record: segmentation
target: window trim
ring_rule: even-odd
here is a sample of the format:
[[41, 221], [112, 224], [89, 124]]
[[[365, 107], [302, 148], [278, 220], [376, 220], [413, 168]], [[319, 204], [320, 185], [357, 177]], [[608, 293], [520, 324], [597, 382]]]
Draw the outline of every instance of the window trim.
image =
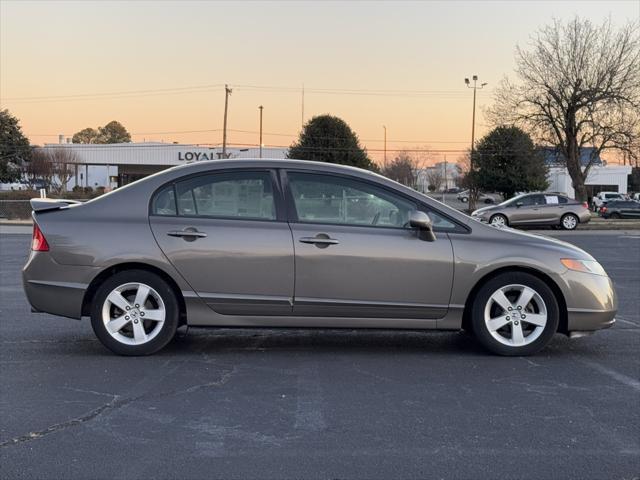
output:
[[[276, 169], [270, 168], [262, 168], [249, 167], [245, 168], [234, 168], [214, 169], [190, 174], [167, 181], [154, 190], [150, 197], [148, 211], [149, 217], [198, 219], [221, 220], [246, 221], [251, 222], [286, 222], [287, 218], [282, 189], [278, 177]], [[181, 182], [190, 180], [197, 177], [222, 174], [232, 174], [235, 173], [268, 173], [270, 178], [276, 215], [274, 219], [259, 218], [251, 217], [197, 215], [180, 215], [178, 207], [178, 198], [176, 184]], [[153, 206], [156, 196], [169, 185], [173, 188], [176, 207], [176, 215], [160, 215], [153, 212]]]
[[374, 228], [387, 230], [410, 231], [415, 230], [411, 228], [376, 225], [359, 225], [340, 223], [308, 222], [299, 219], [288, 177], [288, 172], [335, 177], [341, 179], [347, 179], [367, 184], [379, 189], [384, 190], [407, 201], [414, 203], [417, 209], [427, 214], [432, 211], [449, 221], [455, 225], [455, 229], [447, 229], [434, 226], [433, 231], [437, 233], [446, 233], [467, 234], [471, 234], [471, 228], [463, 224], [444, 213], [421, 200], [377, 182], [368, 179], [346, 174], [317, 170], [289, 168], [280, 169], [280, 179], [284, 193], [284, 197], [286, 204], [287, 219], [291, 223], [296, 223], [306, 225], [322, 225], [355, 228]]

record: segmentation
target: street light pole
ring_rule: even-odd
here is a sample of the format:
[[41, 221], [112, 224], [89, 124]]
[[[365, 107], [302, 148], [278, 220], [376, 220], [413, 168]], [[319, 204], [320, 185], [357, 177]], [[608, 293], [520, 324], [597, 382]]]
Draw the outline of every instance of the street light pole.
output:
[[223, 147], [222, 154], [223, 158], [227, 158], [226, 154], [227, 136], [227, 124], [228, 102], [228, 96], [232, 93], [232, 89], [225, 84], [225, 102], [224, 111], [223, 134]]
[[263, 142], [263, 138], [262, 140], [263, 134], [263, 106], [261, 105], [259, 106], [260, 116], [260, 124], [259, 145], [259, 158], [262, 158]]

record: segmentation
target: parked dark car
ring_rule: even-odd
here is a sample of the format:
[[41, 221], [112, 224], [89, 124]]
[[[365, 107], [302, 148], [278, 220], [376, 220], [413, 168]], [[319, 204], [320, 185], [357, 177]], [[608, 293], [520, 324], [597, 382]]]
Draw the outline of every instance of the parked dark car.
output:
[[603, 218], [610, 219], [635, 218], [640, 218], [640, 202], [632, 200], [617, 200], [615, 201], [610, 201], [605, 205], [600, 208], [599, 213]]
[[462, 191], [461, 190], [459, 187], [454, 187], [446, 189], [445, 193], [450, 194], [456, 194]]

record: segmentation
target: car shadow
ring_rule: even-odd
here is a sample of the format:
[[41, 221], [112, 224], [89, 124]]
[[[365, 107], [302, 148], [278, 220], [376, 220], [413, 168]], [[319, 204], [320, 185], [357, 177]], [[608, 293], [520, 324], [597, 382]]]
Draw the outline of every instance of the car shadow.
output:
[[[404, 355], [417, 354], [425, 356], [467, 356], [472, 357], [492, 355], [479, 344], [471, 334], [462, 331], [454, 332], [436, 332], [430, 331], [362, 329], [295, 329], [291, 328], [271, 329], [247, 329], [243, 328], [199, 329], [191, 328], [186, 335], [180, 334], [157, 355], [182, 356], [199, 355], [203, 353], [221, 355], [248, 352], [270, 352], [274, 353], [301, 352]], [[543, 353], [555, 356], [562, 356], [570, 353], [564, 344], [569, 340], [557, 334]], [[558, 343], [563, 345], [556, 348], [551, 348]]]

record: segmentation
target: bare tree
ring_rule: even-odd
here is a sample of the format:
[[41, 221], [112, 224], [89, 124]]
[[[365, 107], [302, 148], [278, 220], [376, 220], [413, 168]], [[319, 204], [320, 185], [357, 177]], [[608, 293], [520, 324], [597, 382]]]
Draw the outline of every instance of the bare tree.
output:
[[35, 148], [32, 153], [31, 159], [26, 165], [24, 169], [24, 175], [32, 189], [38, 181], [43, 181], [51, 190], [59, 192], [66, 191], [66, 185], [75, 173], [74, 164], [78, 163], [79, 158], [75, 152], [69, 148], [60, 146], [47, 149], [39, 148]]
[[438, 191], [442, 186], [444, 179], [443, 169], [439, 167], [433, 167], [426, 169], [426, 177], [428, 189], [430, 191]]
[[53, 178], [52, 188], [56, 189], [59, 192], [66, 192], [68, 182], [73, 176], [75, 172], [75, 168], [74, 165], [78, 163], [79, 159], [76, 152], [65, 146], [59, 147], [52, 147], [47, 153], [48, 158], [54, 175]]
[[[616, 150], [637, 157], [640, 126], [640, 43], [637, 23], [629, 23], [616, 31], [609, 19], [598, 26], [577, 17], [565, 24], [559, 21], [543, 28], [532, 38], [531, 50], [516, 49], [516, 68], [517, 84], [505, 79], [496, 91], [494, 107], [488, 110], [488, 117], [496, 125], [517, 125], [527, 130], [541, 143], [555, 146], [565, 160], [578, 199], [587, 200], [585, 181], [593, 164], [604, 150]], [[586, 147], [593, 147], [587, 163], [581, 166], [581, 155]]]
[[387, 177], [398, 182], [415, 189], [417, 187], [418, 175], [420, 169], [421, 163], [419, 160], [411, 156], [408, 152], [402, 151], [397, 155], [395, 159], [383, 168], [382, 174]]
[[25, 164], [23, 172], [26, 180], [30, 188], [35, 188], [35, 185], [41, 181], [45, 183], [47, 186], [51, 185], [53, 176], [54, 176], [53, 167], [45, 150], [39, 147], [33, 149], [30, 160]]

